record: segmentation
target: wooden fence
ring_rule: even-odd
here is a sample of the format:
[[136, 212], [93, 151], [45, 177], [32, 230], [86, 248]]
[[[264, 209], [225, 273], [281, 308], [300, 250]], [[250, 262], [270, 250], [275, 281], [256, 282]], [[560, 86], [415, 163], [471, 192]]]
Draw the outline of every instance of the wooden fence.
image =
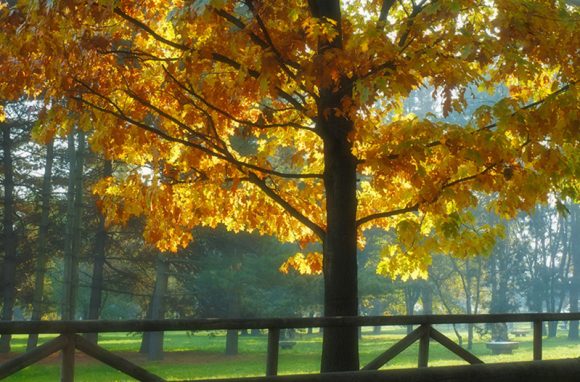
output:
[[[449, 380], [449, 373], [476, 381], [474, 374], [491, 378], [488, 373], [494, 373], [493, 378], [500, 380], [502, 375], [513, 375], [518, 380], [540, 379], [549, 376], [559, 376], [557, 380], [580, 380], [580, 360], [566, 360], [525, 363], [513, 363], [506, 365], [484, 365], [480, 359], [460, 346], [432, 326], [439, 324], [466, 324], [532, 322], [533, 326], [533, 361], [542, 361], [542, 331], [544, 322], [580, 320], [580, 313], [531, 313], [527, 314], [398, 316], [290, 318], [264, 319], [206, 319], [172, 320], [78, 321], [0, 321], [0, 334], [59, 334], [55, 338], [38, 347], [0, 365], [0, 380], [57, 352], [62, 351], [61, 381], [74, 381], [75, 351], [78, 350], [140, 381], [164, 381], [164, 379], [125, 359], [83, 338], [80, 333], [135, 332], [188, 331], [237, 329], [268, 329], [268, 339], [265, 378], [246, 378], [247, 381], [326, 381], [353, 380], [426, 381]], [[393, 326], [395, 325], [417, 325], [418, 327], [366, 365], [359, 372], [330, 373], [311, 375], [277, 377], [280, 330], [289, 328], [330, 327]], [[436, 341], [473, 366], [424, 369], [428, 366], [430, 340]], [[377, 370], [418, 340], [418, 370], [380, 371]], [[573, 379], [566, 379], [568, 375]]]

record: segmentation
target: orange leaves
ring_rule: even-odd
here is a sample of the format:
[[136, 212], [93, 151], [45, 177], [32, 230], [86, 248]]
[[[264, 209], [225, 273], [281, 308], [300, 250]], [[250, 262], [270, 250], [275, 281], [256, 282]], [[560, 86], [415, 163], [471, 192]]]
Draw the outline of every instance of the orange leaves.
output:
[[288, 273], [290, 269], [294, 269], [296, 271], [300, 274], [305, 275], [316, 275], [322, 273], [323, 265], [323, 258], [321, 253], [317, 252], [310, 252], [305, 255], [302, 253], [297, 253], [281, 265], [279, 269], [282, 273]]
[[[381, 270], [393, 274], [423, 277], [432, 252], [458, 253], [458, 257], [488, 245], [465, 226], [472, 223], [461, 213], [477, 205], [480, 194], [494, 195], [499, 211], [512, 216], [544, 199], [556, 186], [575, 196], [578, 161], [578, 94], [575, 84], [560, 92], [558, 88], [577, 80], [578, 54], [577, 12], [556, 2], [491, 1], [485, 7], [473, 0], [414, 2], [425, 6], [417, 12], [407, 1], [395, 2], [383, 24], [376, 24], [382, 2], [341, 2], [341, 25], [327, 18], [314, 18], [307, 2], [252, 2], [254, 9], [232, 1], [220, 0], [205, 4], [148, 0], [143, 3], [122, 2], [116, 14], [111, 0], [94, 7], [73, 0], [42, 11], [31, 2], [19, 1], [14, 12], [0, 9], [0, 98], [7, 99], [41, 95], [49, 107], [33, 134], [43, 142], [77, 124], [89, 133], [93, 149], [127, 165], [127, 173], [95, 186], [110, 223], [124, 223], [135, 217], [147, 218], [145, 237], [167, 251], [186, 245], [193, 226], [224, 224], [230, 231], [254, 230], [306, 245], [318, 238], [263, 190], [268, 190], [319, 227], [326, 227], [326, 194], [322, 178], [299, 178], [300, 174], [321, 174], [324, 170], [324, 137], [317, 124], [326, 112], [354, 122], [348, 134], [351, 154], [356, 155], [358, 219], [382, 212], [407, 210], [413, 213], [369, 221], [397, 233], [396, 247], [387, 248]], [[437, 117], [468, 108], [479, 99], [471, 99], [468, 90], [479, 86], [493, 93], [505, 85], [510, 97], [498, 102], [487, 102], [473, 114], [453, 124]], [[321, 272], [320, 255], [296, 255], [284, 266], [312, 273]], [[321, 88], [333, 91], [341, 87], [340, 99], [324, 111], [320, 106]], [[413, 114], [404, 112], [407, 98], [428, 87]], [[421, 112], [424, 103], [435, 103], [430, 115]], [[520, 108], [529, 101], [540, 102], [524, 110]], [[327, 45], [340, 37], [342, 44]]]

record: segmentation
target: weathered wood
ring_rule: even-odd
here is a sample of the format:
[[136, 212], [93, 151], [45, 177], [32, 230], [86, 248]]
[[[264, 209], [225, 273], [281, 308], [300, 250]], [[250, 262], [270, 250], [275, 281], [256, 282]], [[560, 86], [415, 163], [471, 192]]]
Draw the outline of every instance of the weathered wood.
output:
[[420, 326], [384, 352], [366, 365], [360, 370], [377, 370], [389, 361], [406, 349], [412, 344], [416, 341], [421, 338], [425, 331], [425, 327]]
[[460, 346], [443, 334], [437, 330], [432, 327], [430, 331], [430, 336], [436, 341], [455, 354], [464, 360], [471, 364], [483, 364], [484, 362], [480, 359], [471, 353]]
[[543, 322], [537, 320], [533, 322], [533, 359], [536, 361], [542, 359], [542, 340], [543, 326]]
[[[538, 382], [552, 381], [565, 382], [577, 382], [580, 378], [580, 359], [567, 359], [565, 360], [553, 360], [538, 362], [521, 362], [494, 364], [485, 364], [408, 369], [333, 373], [246, 378], [235, 378], [240, 382], [372, 382], [463, 382], [467, 381], [474, 382], [511, 382], [515, 381]], [[197, 380], [194, 382], [231, 382], [231, 380], [221, 379], [214, 379], [210, 380]]]
[[280, 329], [274, 328], [268, 330], [268, 346], [267, 353], [266, 376], [273, 376], [277, 375], [278, 369], [278, 362], [280, 331]]
[[61, 377], [61, 382], [74, 382], [75, 360], [75, 354], [76, 350], [75, 343], [75, 335], [64, 335], [66, 341], [62, 349], [62, 354]]
[[421, 325], [424, 329], [423, 335], [421, 337], [419, 341], [418, 363], [418, 367], [428, 367], [429, 353], [430, 331], [431, 328], [430, 325]]
[[140, 381], [149, 382], [164, 382], [164, 379], [129, 361], [91, 342], [80, 336], [76, 335], [75, 337], [77, 349], [94, 358], [128, 375]]
[[292, 318], [256, 319], [191, 319], [169, 320], [114, 320], [54, 321], [0, 321], [0, 334], [58, 333], [123, 332], [207, 330], [280, 328], [290, 328], [325, 327], [415, 325], [427, 324], [431, 325], [442, 324], [478, 323], [551, 321], [563, 321], [580, 320], [580, 312], [576, 313], [531, 313], [480, 315], [442, 315], [396, 316], [333, 317]]
[[1, 364], [0, 365], [0, 380], [1, 380], [37, 362], [62, 349], [66, 343], [66, 339], [62, 336], [59, 336], [15, 358]]

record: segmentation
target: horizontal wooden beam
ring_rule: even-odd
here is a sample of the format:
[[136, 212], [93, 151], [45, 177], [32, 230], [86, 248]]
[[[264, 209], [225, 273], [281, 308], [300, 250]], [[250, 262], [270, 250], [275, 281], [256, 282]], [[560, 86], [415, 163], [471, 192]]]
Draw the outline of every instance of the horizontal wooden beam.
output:
[[64, 333], [121, 332], [166, 331], [221, 330], [232, 329], [295, 328], [324, 327], [375, 326], [455, 324], [551, 321], [563, 321], [580, 320], [580, 313], [518, 313], [519, 314], [449, 315], [395, 316], [333, 317], [294, 318], [252, 319], [212, 319], [144, 320], [103, 320], [65, 321], [0, 321], [0, 334]]
[[[565, 382], [578, 382], [580, 374], [580, 359], [566, 359], [564, 360], [554, 360], [535, 362], [521, 362], [494, 364], [484, 364], [457, 366], [434, 367], [411, 369], [326, 373], [321, 374], [295, 375], [268, 377], [236, 378], [236, 382], [370, 382], [463, 382], [467, 381], [474, 382], [511, 382], [515, 381], [538, 382], [552, 381]], [[197, 380], [195, 382], [229, 382], [233, 380], [219, 379]]]

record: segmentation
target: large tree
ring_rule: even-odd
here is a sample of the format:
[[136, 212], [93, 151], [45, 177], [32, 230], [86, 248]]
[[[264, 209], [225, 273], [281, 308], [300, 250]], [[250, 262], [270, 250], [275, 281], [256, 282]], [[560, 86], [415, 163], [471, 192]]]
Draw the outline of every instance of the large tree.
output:
[[[284, 2], [216, 0], [70, 1], [20, 1], [11, 8], [0, 2], [0, 78], [0, 98], [16, 98], [24, 92], [44, 99], [48, 108], [39, 127], [46, 138], [75, 124], [90, 132], [90, 145], [110, 158], [142, 167], [123, 179], [106, 178], [95, 190], [104, 198], [103, 209], [110, 222], [124, 222], [137, 214], [147, 217], [145, 237], [167, 251], [189, 243], [193, 226], [223, 223], [230, 230], [254, 230], [290, 241], [322, 243], [325, 290], [325, 316], [357, 316], [357, 243], [361, 230], [374, 226], [397, 230], [399, 241], [391, 246], [381, 267], [394, 274], [425, 275], [433, 252], [454, 251], [466, 257], [491, 236], [474, 234], [462, 224], [467, 209], [478, 203], [477, 194], [492, 194], [499, 213], [510, 215], [533, 206], [573, 175], [578, 163], [578, 105], [576, 84], [579, 55], [578, 10], [561, 1], [481, 0], [408, 0], [359, 1], [317, 0]], [[478, 110], [465, 127], [402, 113], [402, 103], [414, 89], [432, 85], [443, 114], [463, 109], [473, 84], [492, 91], [501, 83], [508, 87], [510, 97]], [[357, 328], [327, 328], [324, 332], [322, 371], [358, 369]], [[310, 254], [304, 261], [318, 268], [320, 255]], [[578, 190], [576, 183], [561, 189], [570, 194]]]

